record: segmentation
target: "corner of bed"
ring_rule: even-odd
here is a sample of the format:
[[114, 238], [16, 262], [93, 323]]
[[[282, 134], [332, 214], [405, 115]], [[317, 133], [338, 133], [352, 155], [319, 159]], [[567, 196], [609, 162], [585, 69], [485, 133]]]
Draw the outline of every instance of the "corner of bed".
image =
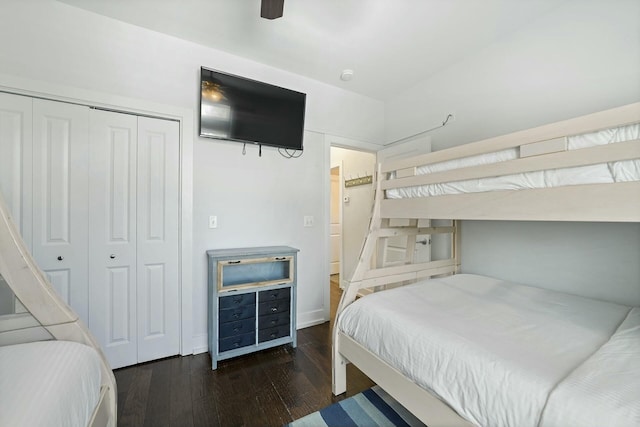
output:
[[[591, 411], [600, 410], [589, 422], [604, 419], [615, 420], [623, 425], [640, 425], [640, 309], [548, 291], [486, 277], [460, 274], [460, 220], [626, 222], [640, 222], [640, 102], [616, 108], [419, 156], [386, 162], [378, 165], [375, 196], [370, 226], [357, 266], [342, 295], [333, 334], [333, 394], [346, 392], [346, 363], [354, 364], [428, 426], [579, 425]], [[414, 260], [415, 236], [447, 235], [450, 240], [448, 259], [425, 262]], [[633, 358], [622, 356], [630, 388], [619, 386], [611, 379], [623, 374], [603, 354], [616, 353], [638, 356]], [[387, 256], [389, 239], [408, 236], [404, 259], [394, 260]], [[588, 387], [602, 387], [616, 396], [617, 408], [608, 407], [600, 401], [608, 396], [584, 396]], [[545, 368], [532, 354], [542, 357], [536, 346], [558, 361]], [[547, 337], [537, 328], [540, 323], [559, 330], [557, 337]], [[548, 310], [559, 299], [570, 309]], [[631, 346], [618, 353], [615, 346], [621, 339]], [[567, 337], [573, 337], [582, 343], [566, 348]], [[565, 404], [568, 399], [579, 399], [575, 408]], [[410, 363], [397, 360], [404, 354]], [[537, 312], [529, 307], [535, 300]]]
[[5, 295], [9, 291], [12, 307], [11, 312], [0, 315], [0, 362], [2, 377], [0, 392], [0, 425], [72, 425], [98, 427], [106, 426], [115, 427], [117, 423], [117, 394], [115, 377], [102, 351], [94, 338], [75, 312], [62, 301], [32, 258], [11, 218], [8, 208], [0, 194], [0, 285], [4, 286]]

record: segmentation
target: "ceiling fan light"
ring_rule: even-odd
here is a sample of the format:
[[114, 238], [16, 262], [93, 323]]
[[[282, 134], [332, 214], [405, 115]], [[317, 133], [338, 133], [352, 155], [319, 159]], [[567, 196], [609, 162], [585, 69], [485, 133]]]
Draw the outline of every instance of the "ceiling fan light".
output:
[[284, 0], [261, 0], [261, 17], [267, 19], [273, 20], [279, 18], [283, 16]]

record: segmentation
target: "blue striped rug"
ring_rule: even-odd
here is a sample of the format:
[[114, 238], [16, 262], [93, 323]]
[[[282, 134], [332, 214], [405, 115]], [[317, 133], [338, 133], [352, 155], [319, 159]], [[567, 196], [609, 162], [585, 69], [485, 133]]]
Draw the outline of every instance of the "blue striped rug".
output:
[[382, 389], [376, 385], [370, 389], [329, 406], [286, 425], [286, 427], [382, 427], [399, 426], [424, 427], [426, 426], [392, 398]]

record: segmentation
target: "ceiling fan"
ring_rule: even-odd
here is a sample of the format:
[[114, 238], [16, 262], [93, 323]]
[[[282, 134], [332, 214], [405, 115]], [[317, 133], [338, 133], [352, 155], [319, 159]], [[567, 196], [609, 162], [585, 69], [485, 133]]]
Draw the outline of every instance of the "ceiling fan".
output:
[[261, 17], [272, 20], [279, 18], [283, 16], [284, 0], [261, 0]]

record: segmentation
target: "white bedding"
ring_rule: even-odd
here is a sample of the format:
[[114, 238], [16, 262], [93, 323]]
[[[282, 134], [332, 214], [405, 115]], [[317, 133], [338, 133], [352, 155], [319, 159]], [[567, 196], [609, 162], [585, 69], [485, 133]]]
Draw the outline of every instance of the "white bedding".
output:
[[0, 347], [0, 426], [56, 426], [87, 426], [99, 401], [101, 381], [101, 367], [99, 357], [95, 350], [82, 344], [64, 341], [44, 341]]
[[623, 323], [609, 341], [558, 385], [550, 396], [542, 418], [541, 427], [599, 427], [603, 426], [632, 427], [640, 427], [640, 308], [633, 308]]
[[[498, 177], [468, 180], [386, 190], [386, 198], [402, 198], [421, 197], [503, 190], [515, 190], [539, 188], [548, 188], [569, 185], [640, 181], [640, 159], [630, 160], [586, 166], [515, 174]], [[626, 141], [640, 139], [640, 123], [585, 134], [567, 137], [567, 150], [573, 150]], [[517, 148], [426, 165], [416, 168], [416, 175], [421, 175], [479, 165], [490, 164], [517, 159], [519, 152]]]
[[369, 295], [348, 306], [338, 318], [338, 328], [421, 386], [437, 394], [463, 417], [480, 426], [537, 426], [549, 395], [556, 385], [606, 343], [629, 312], [629, 307], [511, 283], [481, 276], [459, 274]]

